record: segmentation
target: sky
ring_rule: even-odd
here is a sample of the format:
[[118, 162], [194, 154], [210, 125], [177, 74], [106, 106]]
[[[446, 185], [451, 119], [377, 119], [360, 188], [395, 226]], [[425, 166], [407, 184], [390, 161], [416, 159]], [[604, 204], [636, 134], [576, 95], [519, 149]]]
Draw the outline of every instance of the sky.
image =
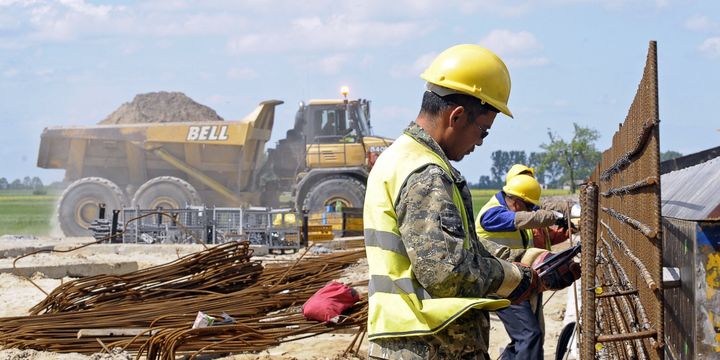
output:
[[10, 180], [37, 175], [46, 183], [63, 179], [64, 171], [36, 168], [40, 136], [45, 126], [94, 125], [137, 94], [159, 91], [178, 91], [211, 108], [227, 120], [241, 119], [263, 100], [278, 99], [286, 102], [278, 108], [270, 148], [291, 128], [298, 102], [316, 98], [336, 98], [342, 85], [350, 86], [350, 97], [370, 99], [374, 133], [395, 139], [417, 114], [425, 84], [418, 76], [437, 54], [452, 45], [465, 43], [480, 44], [497, 53], [507, 64], [513, 81], [509, 104], [515, 119], [499, 115], [484, 144], [455, 166], [472, 182], [490, 173], [492, 151], [500, 150], [541, 151], [540, 144], [549, 143], [548, 130], [569, 141], [574, 123], [597, 130], [601, 136], [596, 145], [601, 152], [611, 145], [612, 135], [625, 118], [642, 75], [650, 40], [658, 42], [658, 56], [661, 151], [674, 150], [685, 155], [720, 145], [720, 122], [717, 109], [720, 93], [720, 1], [678, 0], [432, 0], [360, 1], [320, 0], [97, 1], [81, 0], [0, 0], [0, 133], [0, 176]]

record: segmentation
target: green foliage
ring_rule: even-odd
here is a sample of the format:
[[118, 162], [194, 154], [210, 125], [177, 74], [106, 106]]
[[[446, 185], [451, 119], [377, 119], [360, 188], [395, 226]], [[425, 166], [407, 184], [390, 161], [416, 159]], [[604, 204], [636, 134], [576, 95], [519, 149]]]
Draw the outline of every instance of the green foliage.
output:
[[575, 181], [579, 179], [584, 179], [588, 177], [594, 169], [599, 161], [601, 154], [595, 147], [595, 142], [599, 137], [598, 131], [580, 126], [574, 122], [574, 134], [572, 139], [568, 142], [558, 136], [548, 129], [548, 135], [550, 139], [549, 145], [544, 143], [539, 146], [545, 151], [541, 167], [539, 167], [549, 179], [548, 184], [552, 184], [557, 186], [561, 186], [566, 183], [570, 184], [571, 192], [575, 193]]
[[513, 164], [527, 164], [527, 158], [524, 151], [506, 151], [498, 150], [493, 152], [491, 156], [493, 163], [491, 170], [492, 176], [491, 180], [498, 184], [503, 184], [505, 176], [507, 172]]
[[13, 234], [48, 235], [51, 229], [51, 220], [55, 210], [55, 204], [58, 197], [58, 193], [52, 193], [49, 195], [32, 195], [33, 190], [0, 190], [0, 235]]
[[660, 153], [660, 159], [661, 163], [662, 161], [671, 160], [683, 156], [683, 154], [676, 151], [670, 150], [663, 152]]

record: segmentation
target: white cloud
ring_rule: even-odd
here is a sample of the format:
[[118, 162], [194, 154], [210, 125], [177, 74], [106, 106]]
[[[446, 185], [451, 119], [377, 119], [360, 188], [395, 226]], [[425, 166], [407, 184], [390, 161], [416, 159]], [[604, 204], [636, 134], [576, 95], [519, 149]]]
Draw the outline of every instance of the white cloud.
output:
[[720, 24], [712, 20], [704, 15], [694, 15], [686, 20], [685, 25], [687, 29], [695, 31], [710, 32], [720, 30]]
[[551, 61], [546, 57], [538, 53], [542, 52], [543, 46], [532, 33], [525, 31], [513, 32], [509, 30], [501, 29], [497, 29], [492, 31], [478, 42], [479, 44], [486, 47], [500, 56], [509, 66], [524, 67], [535, 67], [548, 65]]
[[394, 21], [390, 22], [356, 20], [343, 15], [333, 15], [325, 18], [315, 17], [298, 18], [291, 21], [289, 28], [273, 28], [269, 31], [240, 35], [229, 40], [226, 47], [229, 52], [235, 54], [273, 52], [292, 50], [312, 51], [329, 49], [342, 50], [372, 47], [380, 45], [389, 46], [399, 44], [409, 39], [422, 36], [429, 30], [419, 23], [411, 22]]
[[12, 78], [16, 76], [19, 72], [16, 68], [8, 68], [10, 69], [5, 69], [2, 74], [3, 74], [3, 77], [8, 78]]
[[720, 37], [712, 37], [705, 40], [698, 48], [701, 53], [707, 57], [713, 59], [720, 59]]
[[505, 61], [509, 67], [538, 67], [545, 66], [550, 64], [550, 60], [546, 57], [542, 56], [535, 57], [508, 57]]
[[427, 68], [438, 53], [434, 52], [429, 52], [431, 53], [426, 53], [420, 56], [411, 64], [395, 65], [390, 71], [391, 77], [396, 78], [416, 77], [420, 74]]
[[346, 54], [335, 54], [330, 56], [320, 59], [317, 64], [320, 71], [326, 74], [335, 74], [339, 73], [342, 67], [350, 60], [350, 56]]
[[503, 29], [497, 29], [492, 31], [479, 42], [482, 45], [488, 48], [499, 55], [513, 55], [533, 53], [543, 48], [542, 44], [538, 41], [532, 33], [526, 31], [514, 32]]
[[238, 80], [246, 80], [253, 79], [258, 77], [258, 73], [254, 69], [247, 67], [243, 67], [239, 68], [232, 68], [227, 71], [227, 77], [231, 79]]

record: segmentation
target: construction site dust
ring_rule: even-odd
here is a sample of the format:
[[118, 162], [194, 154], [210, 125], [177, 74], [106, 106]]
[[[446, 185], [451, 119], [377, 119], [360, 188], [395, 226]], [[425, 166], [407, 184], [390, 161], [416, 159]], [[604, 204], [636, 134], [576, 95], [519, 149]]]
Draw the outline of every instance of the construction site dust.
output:
[[[169, 359], [198, 357], [229, 359], [367, 359], [368, 263], [364, 249], [362, 212], [367, 176], [379, 154], [394, 140], [372, 133], [369, 100], [356, 99], [314, 100], [300, 104], [294, 124], [273, 148], [266, 150], [279, 100], [264, 101], [240, 121], [225, 121], [213, 110], [179, 93], [164, 92], [138, 95], [95, 126], [49, 128], [43, 131], [38, 166], [64, 170], [69, 185], [58, 201], [57, 237], [25, 238], [7, 235], [0, 238], [0, 359]], [[716, 155], [676, 160], [672, 171], [661, 172], [659, 140], [658, 68], [656, 42], [650, 42], [643, 74], [628, 113], [593, 173], [584, 181], [579, 194], [565, 197], [580, 204], [579, 231], [552, 250], [559, 251], [581, 243], [582, 278], [566, 289], [545, 295], [545, 357], [559, 359], [716, 359], [720, 357], [720, 203], [715, 181], [720, 181], [720, 159]], [[360, 294], [359, 299], [334, 322], [307, 319], [302, 310], [307, 300], [332, 280], [347, 284]], [[490, 357], [497, 358], [509, 340], [498, 317], [491, 315]]]

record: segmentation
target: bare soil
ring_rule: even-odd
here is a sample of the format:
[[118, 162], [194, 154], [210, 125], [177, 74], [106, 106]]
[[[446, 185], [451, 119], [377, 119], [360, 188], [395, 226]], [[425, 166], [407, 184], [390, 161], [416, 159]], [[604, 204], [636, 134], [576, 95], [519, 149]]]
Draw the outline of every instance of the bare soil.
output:
[[181, 92], [166, 92], [162, 91], [136, 95], [132, 102], [123, 104], [106, 118], [98, 123], [101, 124], [122, 124], [145, 123], [186, 122], [213, 121], [222, 121], [223, 119], [211, 108], [196, 102]]
[[[279, 346], [254, 354], [239, 354], [229, 355], [220, 359], [229, 360], [292, 359], [300, 360], [321, 359], [358, 359], [367, 357], [367, 339], [363, 338], [359, 354], [343, 355], [356, 334], [327, 334], [316, 337], [283, 343]], [[0, 274], [0, 317], [25, 316], [33, 305], [41, 301], [45, 295], [27, 280], [12, 274]], [[545, 340], [545, 358], [554, 358], [555, 348], [559, 334], [562, 329], [562, 322], [565, 311], [567, 291], [563, 290], [552, 296], [547, 292], [544, 298], [547, 302], [544, 313], [546, 333]], [[5, 349], [0, 351], [0, 360], [122, 360], [131, 358], [128, 353], [108, 354], [97, 354], [90, 356], [79, 354], [60, 354], [31, 350]], [[491, 358], [496, 359], [502, 349], [509, 341], [503, 326], [496, 316], [492, 315], [491, 320], [490, 352]], [[345, 271], [344, 275], [338, 280], [347, 283], [358, 283], [368, 278], [367, 261], [363, 259]], [[75, 257], [89, 258], [93, 250], [86, 250], [76, 255], [70, 254], [25, 258], [21, 261], [25, 263], [36, 261], [38, 266], [53, 261], [66, 261]], [[165, 254], [161, 256], [153, 256], [149, 250], [142, 258], [141, 268], [164, 263], [175, 259], [182, 254]], [[72, 278], [50, 279], [37, 272], [31, 279], [47, 292]], [[299, 255], [269, 255], [257, 258], [271, 263], [280, 259], [291, 259]], [[129, 261], [131, 256], [119, 251], [110, 261]], [[364, 292], [368, 290], [363, 287], [357, 287], [357, 291]], [[105, 259], [104, 254], [99, 254], [98, 258]], [[0, 237], [0, 249], [4, 240]], [[147, 245], [150, 250], [153, 245]]]

